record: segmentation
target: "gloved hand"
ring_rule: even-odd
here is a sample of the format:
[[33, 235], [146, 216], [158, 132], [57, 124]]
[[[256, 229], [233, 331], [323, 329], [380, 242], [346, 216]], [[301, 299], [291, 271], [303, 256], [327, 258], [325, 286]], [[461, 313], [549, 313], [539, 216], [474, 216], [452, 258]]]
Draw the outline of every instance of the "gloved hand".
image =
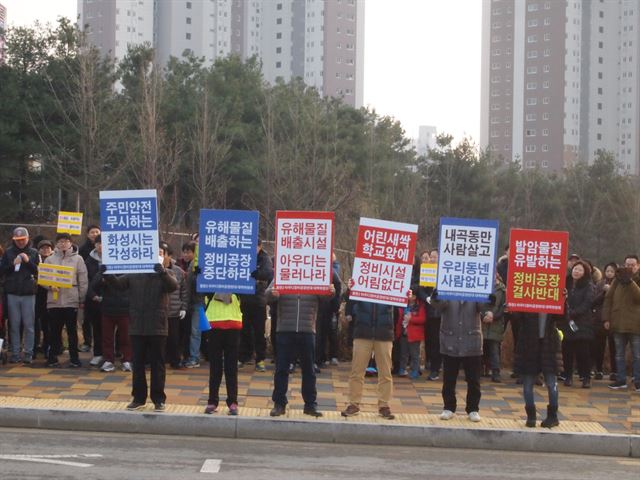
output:
[[107, 272], [107, 266], [103, 264], [101, 264], [99, 268], [99, 272], [103, 274]]
[[184, 310], [180, 310], [179, 313], [179, 319], [181, 320], [185, 318], [186, 317], [186, 313], [188, 313]]
[[164, 274], [166, 271], [163, 265], [159, 263], [158, 263], [154, 265], [154, 270], [155, 272], [160, 274]]

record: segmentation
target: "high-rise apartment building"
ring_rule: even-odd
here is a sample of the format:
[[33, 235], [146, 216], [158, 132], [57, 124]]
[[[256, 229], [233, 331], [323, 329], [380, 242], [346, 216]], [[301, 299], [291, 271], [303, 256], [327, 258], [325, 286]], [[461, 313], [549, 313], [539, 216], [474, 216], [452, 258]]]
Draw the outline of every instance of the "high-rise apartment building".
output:
[[495, 155], [510, 160], [520, 160], [524, 168], [539, 168], [557, 171], [578, 161], [592, 161], [598, 149], [611, 151], [629, 174], [640, 174], [640, 0], [483, 0], [481, 144]]
[[6, 8], [0, 3], [0, 66], [4, 63], [5, 39], [6, 20], [7, 12]]
[[93, 0], [77, 0], [81, 25], [87, 26], [88, 39], [104, 53], [119, 59], [124, 57], [128, 45], [147, 42], [156, 49], [158, 59], [163, 65], [171, 56], [180, 57], [187, 51], [205, 59], [205, 65], [211, 65], [216, 59], [234, 53], [245, 59], [256, 56], [260, 59], [265, 80], [273, 83], [280, 79], [287, 81], [298, 76], [327, 96], [344, 97], [345, 102], [354, 106], [361, 106], [363, 102], [364, 46], [364, 0]]

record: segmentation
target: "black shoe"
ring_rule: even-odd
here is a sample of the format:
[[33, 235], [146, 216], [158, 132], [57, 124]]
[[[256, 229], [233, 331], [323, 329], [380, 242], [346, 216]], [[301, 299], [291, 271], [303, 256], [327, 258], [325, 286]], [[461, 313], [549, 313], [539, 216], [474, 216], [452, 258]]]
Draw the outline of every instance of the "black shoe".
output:
[[395, 417], [391, 412], [389, 406], [384, 406], [386, 407], [380, 407], [379, 410], [379, 416], [380, 416], [386, 419], [391, 420], [395, 419]]
[[585, 389], [591, 388], [591, 379], [587, 377], [583, 379], [582, 384], [582, 388], [586, 388]]
[[314, 364], [313, 367], [315, 375], [316, 374], [320, 374], [321, 372], [320, 368], [316, 365], [318, 364]]
[[46, 366], [49, 368], [53, 368], [61, 366], [57, 359], [55, 360], [48, 360]]
[[594, 378], [596, 380], [602, 380], [604, 376], [602, 372], [596, 372]]
[[81, 362], [78, 360], [74, 361], [70, 361], [69, 366], [69, 368], [81, 368], [82, 366]]
[[567, 387], [571, 387], [573, 383], [572, 378], [569, 377], [564, 380], [564, 385]]
[[138, 402], [134, 400], [134, 401], [127, 405], [126, 409], [132, 411], [140, 410], [144, 408], [146, 403]]
[[549, 404], [547, 407], [547, 418], [541, 422], [541, 427], [547, 428], [551, 428], [559, 425], [559, 421], [557, 415], [557, 407], [553, 407]]
[[283, 405], [278, 404], [274, 404], [274, 406], [270, 412], [270, 417], [275, 417], [283, 415], [286, 413], [286, 407]]
[[525, 410], [527, 414], [526, 427], [533, 428], [536, 426], [537, 414], [535, 406], [525, 406]]
[[305, 406], [303, 412], [306, 416], [307, 415], [314, 417], [322, 417], [323, 413], [317, 410], [317, 408], [314, 404], [310, 406]]
[[157, 412], [163, 412], [166, 410], [166, 406], [164, 402], [156, 402], [158, 403], [154, 403], [154, 411]]
[[608, 388], [615, 390], [618, 390], [627, 389], [627, 385], [626, 381], [615, 381], [615, 382], [609, 385]]

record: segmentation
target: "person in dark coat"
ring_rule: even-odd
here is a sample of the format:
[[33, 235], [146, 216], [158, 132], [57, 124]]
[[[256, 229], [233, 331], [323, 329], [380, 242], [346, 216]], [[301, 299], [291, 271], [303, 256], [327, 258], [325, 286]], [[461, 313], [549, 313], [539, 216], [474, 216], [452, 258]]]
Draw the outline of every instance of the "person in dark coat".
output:
[[594, 289], [591, 279], [591, 270], [588, 264], [580, 259], [571, 267], [570, 278], [567, 285], [567, 294], [565, 310], [565, 318], [561, 325], [564, 336], [562, 345], [565, 379], [564, 386], [572, 386], [573, 360], [575, 354], [577, 362], [578, 372], [582, 381], [582, 388], [590, 388], [591, 383], [590, 372], [591, 364], [589, 348], [594, 336], [594, 329], [592, 313], [592, 308]]
[[519, 322], [520, 328], [515, 351], [514, 370], [521, 378], [523, 385], [523, 394], [527, 416], [526, 427], [535, 427], [537, 416], [535, 404], [533, 387], [539, 375], [543, 374], [548, 391], [547, 418], [541, 423], [542, 427], [551, 428], [560, 424], [557, 416], [558, 406], [557, 372], [562, 368], [561, 341], [561, 333], [557, 330], [555, 325], [557, 317], [543, 313], [532, 313], [512, 312], [513, 317]]
[[[91, 295], [88, 289], [85, 301], [83, 331], [85, 331], [84, 324], [88, 322], [91, 324], [91, 330], [93, 334], [93, 357], [89, 362], [91, 366], [96, 366], [100, 365], [103, 359], [102, 348], [101, 303], [95, 299], [96, 295]], [[97, 235], [94, 239], [93, 243], [94, 247], [89, 254], [84, 260], [87, 271], [89, 285], [98, 273], [102, 260], [102, 248], [101, 235]]]
[[[156, 412], [165, 411], [166, 394], [164, 390], [166, 374], [165, 363], [165, 353], [168, 330], [169, 294], [178, 288], [178, 284], [172, 272], [159, 263], [154, 266], [155, 273], [128, 274], [118, 277], [111, 275], [106, 276], [108, 283], [122, 290], [128, 290], [129, 298], [129, 315], [130, 319], [129, 332], [133, 349], [132, 390], [133, 401], [127, 406], [127, 410], [139, 410], [144, 407], [149, 393]], [[151, 365], [151, 379], [150, 392], [148, 391], [145, 370], [146, 361]], [[101, 272], [108, 272], [103, 264]]]
[[594, 339], [591, 345], [591, 354], [592, 360], [595, 370], [595, 379], [600, 380], [604, 378], [603, 368], [605, 352], [607, 345], [609, 349], [611, 380], [615, 379], [616, 366], [615, 357], [615, 344], [611, 332], [604, 328], [603, 314], [603, 308], [605, 296], [614, 280], [618, 266], [616, 262], [610, 262], [604, 267], [602, 278], [598, 281], [594, 278], [595, 285], [594, 290], [594, 298], [592, 307], [594, 319]]
[[[98, 305], [89, 300], [85, 302], [84, 316], [82, 324], [83, 339], [83, 343], [80, 347], [80, 351], [87, 352], [91, 349], [92, 342], [94, 346], [94, 357], [91, 364], [95, 366], [100, 363], [101, 351], [101, 327], [100, 325], [101, 313]], [[86, 230], [87, 233], [85, 241], [78, 249], [78, 253], [86, 263], [89, 258], [92, 251], [94, 251], [96, 244], [96, 239], [101, 235], [101, 230], [99, 226], [95, 225], [89, 225]], [[89, 283], [98, 271], [89, 271], [89, 265], [87, 265], [89, 279]]]

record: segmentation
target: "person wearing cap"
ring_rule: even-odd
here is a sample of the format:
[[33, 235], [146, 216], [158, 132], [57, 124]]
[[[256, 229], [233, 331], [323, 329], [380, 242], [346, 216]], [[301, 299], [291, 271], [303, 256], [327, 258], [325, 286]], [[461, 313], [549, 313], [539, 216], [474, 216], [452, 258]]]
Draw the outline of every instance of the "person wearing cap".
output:
[[0, 262], [0, 272], [5, 278], [5, 292], [7, 296], [8, 313], [10, 332], [10, 363], [17, 363], [21, 361], [20, 353], [21, 349], [21, 329], [23, 330], [24, 336], [22, 361], [26, 364], [32, 363], [34, 342], [35, 305], [37, 269], [39, 261], [38, 252], [30, 246], [28, 229], [22, 227], [18, 227], [13, 230], [12, 245], [7, 249]]
[[[38, 285], [36, 294], [35, 307], [35, 328], [34, 356], [39, 347], [43, 353], [46, 360], [50, 344], [50, 337], [47, 310], [47, 299], [48, 287]], [[37, 244], [40, 263], [43, 263], [53, 252], [54, 247], [53, 242], [47, 239], [42, 239]]]
[[83, 308], [88, 286], [88, 280], [86, 267], [82, 258], [72, 247], [71, 236], [67, 233], [59, 233], [56, 237], [56, 248], [53, 254], [45, 260], [45, 264], [73, 267], [72, 284], [70, 288], [49, 287], [49, 291], [47, 295], [47, 307], [50, 325], [51, 341], [47, 364], [48, 368], [59, 366], [57, 355], [62, 351], [62, 329], [66, 327], [69, 345], [70, 368], [81, 368], [78, 351], [77, 316], [79, 308]]

